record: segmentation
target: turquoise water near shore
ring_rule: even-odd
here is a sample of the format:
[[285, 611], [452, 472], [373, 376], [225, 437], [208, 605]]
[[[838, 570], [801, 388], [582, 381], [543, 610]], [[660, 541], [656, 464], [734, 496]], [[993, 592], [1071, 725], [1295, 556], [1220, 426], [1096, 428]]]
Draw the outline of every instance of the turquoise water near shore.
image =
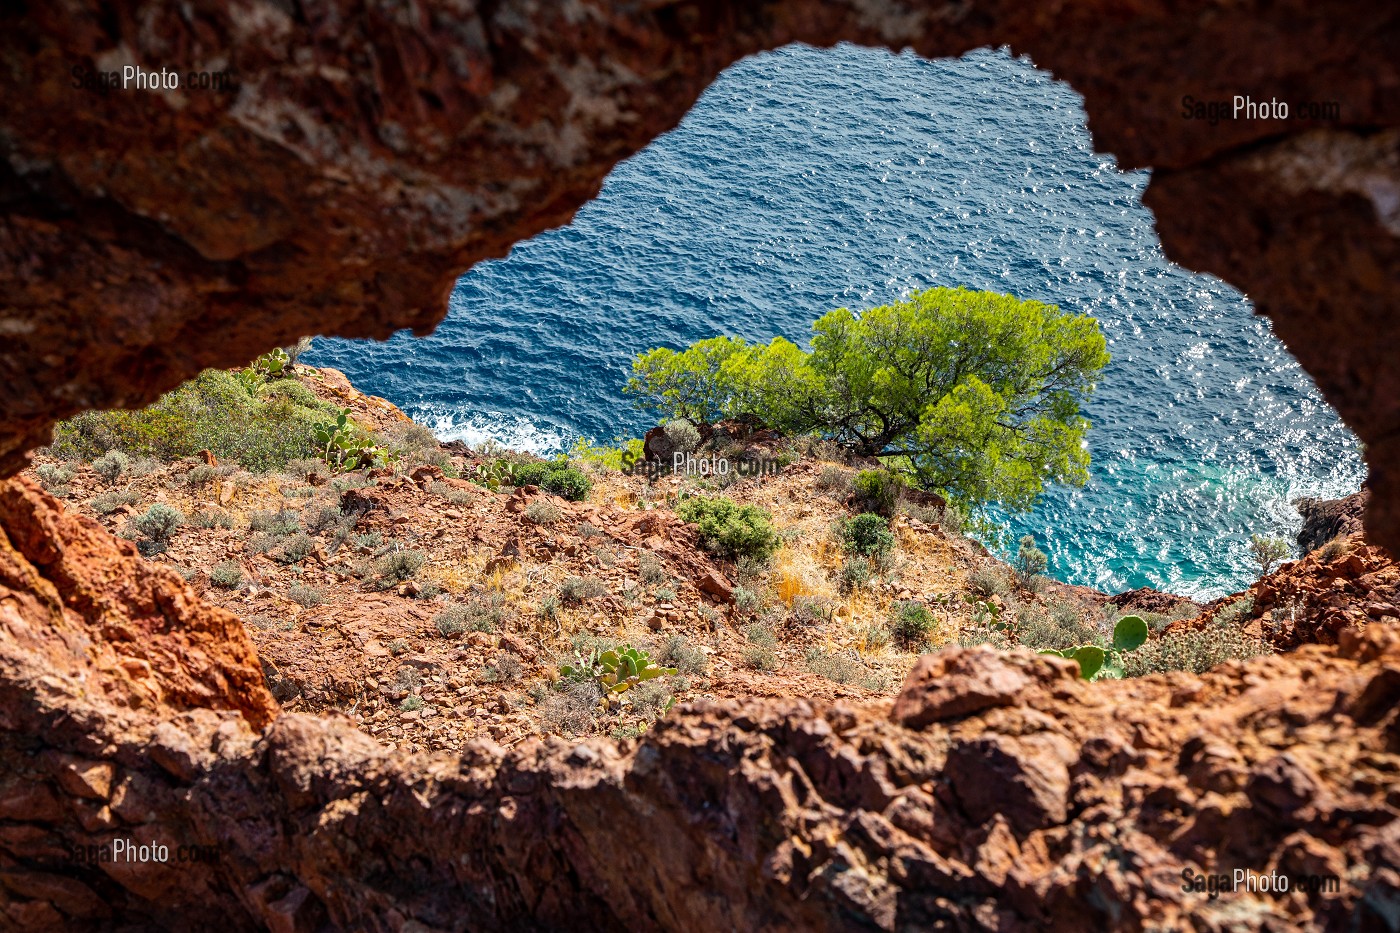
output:
[[386, 342], [319, 340], [306, 361], [342, 368], [359, 387], [391, 399], [441, 435], [547, 452], [567, 449], [579, 435], [604, 440], [642, 432], [648, 423], [619, 393], [634, 354], [657, 345], [681, 346], [720, 333], [805, 340], [812, 320], [834, 307], [866, 308], [933, 285], [994, 289], [1095, 315], [1108, 337], [1113, 360], [1085, 413], [1090, 419], [1091, 481], [1084, 488], [1051, 490], [1031, 514], [1007, 517], [1015, 534], [1036, 534], [1058, 579], [1113, 591], [1148, 584], [1200, 597], [1236, 590], [1251, 577], [1245, 542], [1253, 531], [1291, 535], [1300, 522], [1289, 501], [1300, 495], [1339, 496], [1357, 489], [1365, 475], [1355, 440], [1237, 289], [1166, 262], [1141, 197], [1149, 175], [1119, 172], [1110, 156], [1093, 152], [1079, 95], [1025, 61], [991, 49], [940, 62], [845, 46], [832, 50], [791, 47], [737, 63], [713, 85], [679, 127], [612, 171], [599, 198], [582, 208], [572, 224], [516, 245], [509, 257], [470, 269], [456, 284], [447, 321], [426, 340], [401, 334]]

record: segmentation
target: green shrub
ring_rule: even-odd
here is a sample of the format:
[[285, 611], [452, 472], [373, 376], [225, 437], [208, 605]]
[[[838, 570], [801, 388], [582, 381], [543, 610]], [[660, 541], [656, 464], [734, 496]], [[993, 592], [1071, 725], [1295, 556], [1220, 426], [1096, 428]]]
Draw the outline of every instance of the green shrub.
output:
[[312, 586], [301, 584], [294, 584], [289, 588], [288, 595], [295, 602], [306, 608], [311, 608], [324, 604], [324, 592]]
[[137, 500], [137, 496], [129, 490], [111, 490], [95, 497], [91, 500], [90, 504], [95, 511], [103, 515], [109, 514], [118, 508], [135, 504]]
[[698, 526], [700, 542], [707, 549], [723, 557], [736, 559], [745, 557], [766, 560], [777, 550], [781, 542], [772, 527], [768, 513], [753, 505], [740, 505], [725, 497], [706, 498], [694, 497], [680, 501], [676, 510], [684, 521]]
[[546, 477], [540, 488], [569, 501], [580, 501], [585, 500], [591, 490], [592, 482], [583, 472], [572, 467], [564, 467], [553, 470]]
[[1123, 676], [1134, 677], [1177, 670], [1200, 674], [1228, 660], [1243, 660], [1269, 653], [1269, 649], [1262, 641], [1248, 636], [1234, 624], [1221, 624], [1217, 618], [1199, 629], [1167, 634], [1151, 639], [1139, 649], [1126, 655], [1123, 660]]
[[207, 464], [199, 464], [190, 470], [186, 477], [187, 484], [194, 488], [203, 488], [213, 482], [216, 476], [215, 469]]
[[75, 471], [65, 465], [42, 464], [34, 469], [42, 487], [51, 493], [61, 495], [66, 493], [68, 485], [76, 475]]
[[1036, 547], [1035, 538], [1031, 535], [1025, 535], [1020, 540], [1017, 554], [1012, 565], [1018, 582], [1022, 589], [1034, 592], [1037, 578], [1044, 573], [1048, 565], [1048, 556]]
[[894, 546], [894, 537], [889, 528], [888, 521], [879, 514], [865, 513], [841, 522], [840, 533], [843, 548], [846, 552], [867, 557], [883, 555], [889, 552]]
[[904, 485], [902, 478], [887, 469], [861, 470], [855, 477], [852, 484], [856, 497], [858, 506], [864, 511], [873, 512], [886, 517], [893, 515]]
[[285, 540], [281, 547], [281, 554], [277, 558], [281, 563], [292, 564], [297, 563], [309, 556], [315, 550], [315, 541], [305, 533], [298, 532]]
[[889, 627], [893, 640], [902, 648], [912, 651], [922, 649], [927, 643], [928, 637], [935, 625], [934, 617], [925, 604], [915, 600], [907, 600], [896, 603], [892, 608]]
[[698, 428], [690, 421], [686, 419], [675, 419], [666, 423], [663, 429], [667, 439], [677, 452], [692, 453], [700, 446], [701, 438]]
[[374, 567], [384, 586], [389, 586], [407, 581], [415, 576], [425, 563], [426, 557], [420, 550], [400, 550], [384, 556]]
[[869, 561], [862, 557], [855, 557], [844, 560], [840, 572], [840, 586], [841, 592], [847, 594], [865, 587], [870, 581], [872, 574]]
[[214, 565], [209, 572], [210, 584], [218, 588], [229, 589], [237, 588], [243, 581], [243, 573], [240, 565], [234, 561], [224, 561]]
[[185, 520], [185, 516], [177, 509], [163, 503], [155, 503], [143, 514], [134, 520], [135, 527], [144, 536], [155, 542], [168, 542]]
[[53, 448], [68, 456], [94, 460], [94, 467], [111, 483], [122, 472], [116, 459], [102, 461], [103, 456], [113, 450], [170, 461], [198, 454], [203, 448], [211, 451], [222, 461], [241, 463], [245, 469], [263, 473], [282, 468], [289, 460], [316, 456], [313, 428], [325, 420], [325, 403], [307, 403], [306, 396], [282, 383], [262, 394], [252, 393], [237, 375], [221, 370], [208, 370], [139, 411], [89, 411], [56, 426]]
[[115, 482], [128, 468], [130, 461], [128, 457], [119, 450], [110, 450], [101, 456], [92, 461], [92, 467], [104, 481], [110, 484]]

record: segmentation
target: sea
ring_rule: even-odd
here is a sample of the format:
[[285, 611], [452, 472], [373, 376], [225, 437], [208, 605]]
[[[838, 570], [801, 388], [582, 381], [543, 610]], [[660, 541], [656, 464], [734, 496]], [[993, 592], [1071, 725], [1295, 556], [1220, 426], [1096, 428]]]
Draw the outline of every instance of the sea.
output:
[[1336, 497], [1355, 491], [1366, 476], [1357, 441], [1241, 292], [1213, 277], [1184, 270], [1164, 259], [1150, 212], [1140, 203], [1150, 172], [1120, 172], [1112, 155], [1094, 151], [1080, 95], [1025, 59], [991, 48], [940, 61], [851, 46], [826, 49], [792, 46], [739, 61], [719, 76], [678, 127], [611, 171], [599, 196], [578, 211], [572, 223], [517, 244], [508, 257], [464, 271], [451, 296], [447, 320], [427, 339], [401, 333], [384, 342], [318, 339], [305, 361], [341, 369], [363, 390], [386, 397], [446, 438], [549, 453], [568, 450], [580, 436], [601, 442], [640, 434], [652, 423], [620, 393], [636, 353], [728, 333], [763, 342], [778, 334], [805, 345], [813, 319], [836, 307], [862, 310], [935, 285], [995, 290], [1093, 315], [1107, 336], [1112, 359], [1084, 413], [1090, 420], [1091, 480], [1080, 488], [1051, 488], [1029, 514], [994, 514], [1011, 537], [1034, 534], [1056, 579], [1113, 591], [1149, 585], [1202, 599], [1236, 591], [1253, 579], [1246, 543], [1252, 532], [1291, 537], [1301, 522], [1291, 500], [1301, 496]]

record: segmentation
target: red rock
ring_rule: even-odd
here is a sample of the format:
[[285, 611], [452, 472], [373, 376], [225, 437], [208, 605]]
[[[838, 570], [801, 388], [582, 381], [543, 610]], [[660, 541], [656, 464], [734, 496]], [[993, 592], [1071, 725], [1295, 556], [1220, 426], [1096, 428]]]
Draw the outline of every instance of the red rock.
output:
[[965, 716], [993, 707], [1014, 705], [1024, 691], [1033, 685], [1072, 684], [1077, 681], [1077, 664], [1062, 658], [1032, 654], [1025, 651], [1003, 653], [984, 645], [969, 649], [951, 648], [921, 657], [916, 663], [894, 705], [890, 719], [913, 730], [938, 722]]
[[732, 604], [735, 600], [733, 587], [725, 577], [717, 571], [712, 569], [707, 572], [696, 581], [696, 586], [699, 591], [713, 597], [723, 603]]

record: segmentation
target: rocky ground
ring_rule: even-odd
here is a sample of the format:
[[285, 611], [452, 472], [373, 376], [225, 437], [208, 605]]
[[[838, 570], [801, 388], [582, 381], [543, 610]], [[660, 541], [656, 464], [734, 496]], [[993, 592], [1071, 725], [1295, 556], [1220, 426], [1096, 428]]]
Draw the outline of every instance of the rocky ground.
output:
[[[852, 511], [851, 477], [859, 466], [819, 459], [820, 450], [773, 446], [760, 450], [786, 464], [778, 473], [728, 482], [689, 476], [652, 477], [594, 467], [588, 500], [573, 503], [530, 487], [497, 492], [461, 478], [490, 457], [454, 444], [387, 467], [333, 476], [319, 460], [293, 463], [285, 473], [254, 475], [208, 456], [169, 463], [138, 461], [117, 477], [104, 477], [89, 464], [60, 465], [40, 457], [32, 474], [113, 533], [141, 540], [132, 520], [157, 502], [179, 509], [185, 523], [147, 559], [181, 573], [203, 600], [237, 614], [256, 646], [271, 690], [286, 710], [344, 714], [390, 748], [457, 751], [477, 735], [511, 746], [533, 735], [638, 735], [673, 702], [798, 695], [819, 702], [893, 696], [921, 651], [958, 643], [1062, 648], [1098, 637], [1124, 612], [1139, 612], [1168, 634], [1229, 633], [1187, 653], [1220, 659], [1335, 639], [1371, 619], [1394, 622], [1396, 568], [1381, 552], [1347, 536], [1272, 575], [1248, 593], [1203, 606], [1150, 590], [1112, 596], [1042, 580], [1020, 587], [1007, 566], [950, 527], [937, 508], [908, 506], [893, 518], [894, 550], [870, 564], [869, 579], [842, 582], [847, 564], [832, 527]], [[769, 564], [716, 560], [671, 508], [681, 495], [718, 493], [769, 512], [785, 544]], [[560, 670], [577, 652], [632, 644], [676, 672], [610, 705], [560, 682]], [[298, 381], [376, 431], [401, 434], [412, 423], [389, 402], [359, 393], [336, 371], [298, 367]], [[926, 607], [935, 624], [926, 637], [908, 644], [892, 636], [892, 622], [903, 605]], [[1160, 663], [1203, 668], [1203, 662], [1179, 659]]]
[[[1400, 910], [1400, 712], [1400, 638], [1392, 625], [1342, 629], [1338, 644], [1226, 663], [1199, 676], [1182, 672], [1086, 684], [1071, 661], [1024, 652], [952, 647], [921, 658], [896, 699], [710, 698], [678, 706], [639, 739], [545, 737], [509, 748], [480, 735], [455, 753], [404, 754], [371, 739], [346, 717], [281, 711], [263, 681], [249, 635], [232, 614], [201, 601], [181, 576], [21, 479], [0, 483], [0, 926], [13, 929], [442, 930], [576, 929], [579, 921], [625, 929], [1394, 930]], [[1291, 879], [1289, 891], [1219, 891], [1236, 870]], [[118, 840], [167, 848], [168, 860], [106, 858]]]

